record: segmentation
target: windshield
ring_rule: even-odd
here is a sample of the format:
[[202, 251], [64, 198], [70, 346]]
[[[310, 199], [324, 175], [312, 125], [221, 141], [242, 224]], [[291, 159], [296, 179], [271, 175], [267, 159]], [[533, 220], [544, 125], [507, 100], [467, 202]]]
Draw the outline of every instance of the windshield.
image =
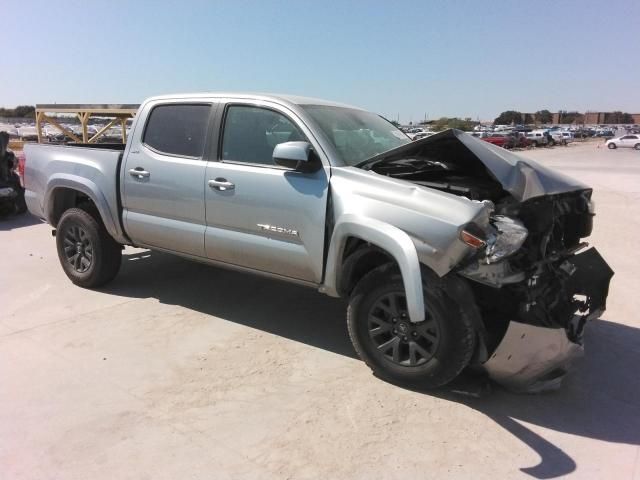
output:
[[332, 144], [343, 163], [350, 166], [355, 166], [378, 154], [411, 142], [405, 134], [388, 121], [373, 113], [360, 110], [331, 106], [303, 105], [302, 107], [316, 122]]

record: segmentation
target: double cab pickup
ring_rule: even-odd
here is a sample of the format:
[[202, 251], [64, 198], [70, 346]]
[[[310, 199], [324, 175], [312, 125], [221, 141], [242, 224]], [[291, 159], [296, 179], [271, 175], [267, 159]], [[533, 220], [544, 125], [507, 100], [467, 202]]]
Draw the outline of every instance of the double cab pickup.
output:
[[516, 390], [537, 391], [557, 385], [574, 357], [582, 352], [582, 336], [587, 322], [603, 313], [612, 272], [598, 252], [581, 241], [591, 234], [594, 209], [590, 187], [458, 130], [448, 130], [414, 142], [381, 116], [358, 108], [318, 99], [289, 96], [216, 93], [154, 97], [140, 105], [126, 145], [67, 144], [63, 145], [28, 144], [25, 148], [25, 196], [29, 211], [53, 226], [60, 263], [69, 279], [80, 287], [97, 288], [116, 278], [124, 246], [146, 247], [214, 265], [252, 272], [308, 286], [348, 301], [347, 328], [357, 353], [380, 377], [399, 382], [434, 388], [449, 383], [469, 366]]

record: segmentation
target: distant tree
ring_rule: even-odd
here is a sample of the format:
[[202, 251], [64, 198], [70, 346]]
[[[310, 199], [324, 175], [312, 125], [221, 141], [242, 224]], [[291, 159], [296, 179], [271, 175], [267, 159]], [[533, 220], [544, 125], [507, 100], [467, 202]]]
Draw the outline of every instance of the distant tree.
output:
[[17, 106], [14, 110], [16, 118], [17, 117], [35, 117], [35, 106], [22, 105], [21, 106]]
[[0, 108], [0, 117], [10, 117], [31, 118], [35, 118], [35, 107], [33, 106], [22, 105], [15, 108], [16, 109], [4, 108]]
[[465, 131], [469, 131], [473, 130], [473, 127], [479, 123], [474, 121], [469, 118], [463, 119], [465, 120], [455, 117], [451, 118], [447, 117], [442, 117], [435, 121], [432, 125], [433, 130], [438, 131], [449, 129], [456, 129]]
[[558, 118], [560, 124], [565, 124], [582, 123], [584, 117], [581, 113], [574, 111], [564, 111], [560, 110], [559, 113], [559, 120]]
[[499, 125], [520, 124], [522, 121], [522, 113], [517, 111], [505, 111], [500, 114], [494, 121], [494, 125]]
[[629, 113], [624, 112], [621, 116], [621, 123], [634, 123], [634, 117]]
[[545, 110], [540, 110], [535, 113], [534, 117], [536, 122], [541, 123], [551, 123], [553, 119], [553, 117], [552, 113], [548, 110], [544, 109]]
[[632, 115], [628, 113], [619, 111], [613, 111], [615, 112], [606, 113], [604, 121], [606, 123], [619, 124], [630, 123], [634, 123]]
[[528, 125], [534, 123], [534, 116], [528, 113], [524, 115], [524, 124]]

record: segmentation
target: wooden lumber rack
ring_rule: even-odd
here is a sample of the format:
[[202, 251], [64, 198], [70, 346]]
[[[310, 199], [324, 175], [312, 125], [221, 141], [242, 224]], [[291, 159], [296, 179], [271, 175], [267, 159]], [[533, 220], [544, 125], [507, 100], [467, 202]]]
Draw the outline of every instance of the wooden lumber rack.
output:
[[[126, 125], [127, 119], [135, 117], [139, 105], [134, 104], [36, 104], [36, 127], [38, 139], [38, 143], [42, 143], [43, 138], [42, 127], [45, 122], [60, 130], [65, 136], [78, 143], [94, 143], [112, 127], [119, 124], [122, 130], [122, 143], [127, 143]], [[81, 130], [81, 137], [59, 123], [59, 117], [54, 118], [49, 114], [62, 114], [74, 114], [80, 120]], [[89, 120], [92, 116], [109, 119], [110, 120], [91, 137], [88, 132]]]

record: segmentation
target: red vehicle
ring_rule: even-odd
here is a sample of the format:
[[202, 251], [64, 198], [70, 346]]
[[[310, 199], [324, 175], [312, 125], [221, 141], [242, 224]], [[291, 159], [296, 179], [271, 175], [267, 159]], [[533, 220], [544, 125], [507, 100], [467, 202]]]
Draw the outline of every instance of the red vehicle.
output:
[[517, 134], [516, 141], [516, 146], [519, 148], [525, 148], [530, 146], [531, 145], [531, 141], [523, 134]]
[[494, 145], [499, 146], [505, 148], [513, 148], [516, 144], [516, 139], [512, 136], [507, 134], [499, 133], [492, 133], [491, 135], [482, 139], [483, 140]]

